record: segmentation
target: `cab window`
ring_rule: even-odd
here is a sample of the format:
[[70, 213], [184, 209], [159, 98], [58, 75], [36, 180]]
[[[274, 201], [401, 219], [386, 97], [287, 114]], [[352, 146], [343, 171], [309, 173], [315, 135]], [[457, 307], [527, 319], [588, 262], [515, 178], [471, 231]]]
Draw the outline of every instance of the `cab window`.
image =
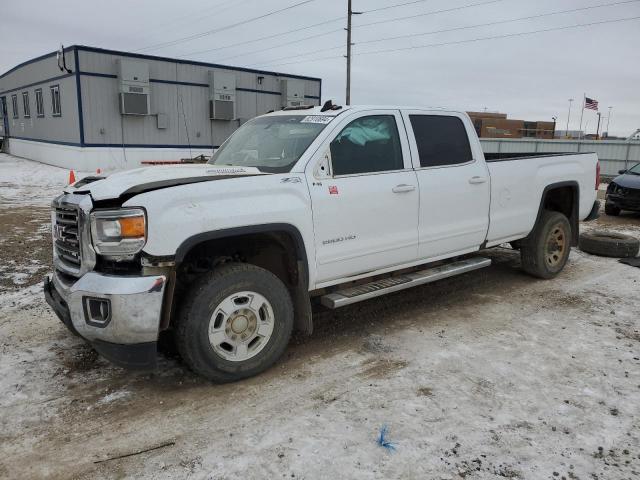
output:
[[374, 115], [359, 118], [348, 124], [336, 137], [330, 146], [333, 175], [347, 175], [399, 170], [404, 168], [401, 145], [394, 115]]
[[421, 167], [437, 167], [461, 164], [469, 162], [473, 159], [467, 133], [463, 123], [459, 117], [439, 115], [410, 115], [410, 120], [416, 141]]

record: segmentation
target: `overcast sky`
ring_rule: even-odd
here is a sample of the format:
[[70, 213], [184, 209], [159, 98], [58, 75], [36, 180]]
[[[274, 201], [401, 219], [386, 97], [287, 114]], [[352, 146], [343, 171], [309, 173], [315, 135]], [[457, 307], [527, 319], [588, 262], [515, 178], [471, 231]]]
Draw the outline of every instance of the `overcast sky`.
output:
[[[565, 129], [569, 98], [574, 98], [570, 129], [578, 129], [583, 93], [599, 101], [605, 128], [609, 105], [613, 107], [610, 128], [612, 134], [627, 136], [640, 125], [640, 19], [512, 37], [462, 43], [467, 40], [640, 16], [640, 0], [614, 5], [618, 0], [430, 0], [353, 0], [355, 11], [370, 12], [354, 16], [353, 43], [352, 104], [392, 104], [438, 106], [506, 112], [512, 118], [543, 121], [558, 116], [558, 129]], [[224, 27], [296, 4], [304, 0], [190, 0], [172, 1], [150, 0], [66, 0], [59, 2], [2, 0], [3, 22], [0, 31], [0, 71], [5, 71], [23, 61], [57, 49], [58, 44], [79, 44], [131, 51], [221, 28], [226, 29], [161, 48], [147, 48], [144, 53], [322, 77], [324, 98], [344, 103], [345, 66], [344, 53], [347, 0], [315, 0], [247, 24], [229, 28]], [[606, 7], [512, 22], [377, 42], [370, 42], [383, 38], [453, 29], [608, 3]], [[293, 33], [229, 48], [220, 48], [321, 23], [328, 23]], [[587, 109], [583, 117], [587, 132], [595, 132], [597, 116]], [[365, 52], [448, 43], [459, 43], [370, 54]], [[386, 7], [412, 2], [407, 6]], [[455, 8], [450, 12], [430, 13]]]

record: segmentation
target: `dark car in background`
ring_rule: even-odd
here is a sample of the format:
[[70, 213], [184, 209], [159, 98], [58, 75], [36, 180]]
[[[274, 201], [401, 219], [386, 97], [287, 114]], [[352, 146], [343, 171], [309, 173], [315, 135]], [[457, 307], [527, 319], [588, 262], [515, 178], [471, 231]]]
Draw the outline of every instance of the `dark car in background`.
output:
[[606, 192], [605, 214], [615, 216], [619, 215], [622, 210], [640, 212], [640, 163], [628, 169], [619, 171], [619, 176], [615, 178], [609, 185]]

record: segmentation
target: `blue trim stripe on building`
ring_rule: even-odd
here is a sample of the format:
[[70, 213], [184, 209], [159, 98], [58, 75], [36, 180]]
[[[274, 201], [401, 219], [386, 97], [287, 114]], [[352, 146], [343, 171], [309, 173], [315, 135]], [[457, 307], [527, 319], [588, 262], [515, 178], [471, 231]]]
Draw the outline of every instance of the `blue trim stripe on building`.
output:
[[220, 147], [217, 145], [199, 145], [177, 144], [131, 144], [109, 143], [97, 144], [99, 143], [86, 143], [82, 145], [78, 142], [69, 142], [53, 140], [38, 139], [16, 136], [11, 136], [8, 138], [19, 140], [68, 146], [90, 148], [155, 148], [198, 149], [215, 149]]
[[262, 70], [241, 67], [237, 67], [197, 61], [158, 56], [149, 55], [105, 49], [80, 45], [75, 45], [69, 48], [75, 48], [81, 51], [106, 54], [126, 57], [169, 62], [187, 65], [202, 66], [228, 70], [252, 73], [272, 75], [284, 77], [322, 82], [320, 78]]
[[81, 146], [85, 144], [84, 126], [81, 85], [80, 76], [79, 59], [78, 50], [74, 48], [74, 58], [75, 70], [76, 88], [79, 126], [80, 142]]
[[74, 73], [69, 73], [61, 75], [35, 82], [17, 87], [0, 92], [0, 95], [5, 95], [5, 94], [22, 90], [35, 86], [60, 80], [74, 75]]
[[[151, 78], [148, 80], [152, 83], [156, 83], [174, 85], [191, 86], [196, 87], [209, 88], [209, 84], [204, 83], [168, 80]], [[236, 91], [267, 94], [274, 95], [281, 95], [281, 92], [238, 87], [237, 86]], [[117, 75], [94, 72], [79, 71], [81, 76], [87, 76], [117, 79]], [[305, 95], [305, 98], [319, 100], [321, 96]]]
[[[158, 56], [139, 54], [114, 50], [105, 49], [80, 45], [74, 45], [64, 49], [65, 53], [72, 50], [99, 53], [124, 57], [145, 59], [149, 60], [170, 62], [179, 64], [210, 67], [227, 70], [247, 72], [251, 73], [273, 75], [288, 78], [292, 78], [322, 82], [320, 78], [262, 70], [240, 67], [236, 67], [211, 63], [195, 61]], [[29, 64], [55, 56], [58, 52], [51, 52], [23, 62], [7, 71], [0, 76], [2, 78], [16, 70]]]

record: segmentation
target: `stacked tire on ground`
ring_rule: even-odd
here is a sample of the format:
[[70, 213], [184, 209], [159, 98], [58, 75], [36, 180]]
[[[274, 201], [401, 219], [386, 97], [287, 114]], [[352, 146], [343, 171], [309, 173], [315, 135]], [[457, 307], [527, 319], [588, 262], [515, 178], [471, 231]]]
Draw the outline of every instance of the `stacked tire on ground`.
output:
[[582, 233], [579, 240], [579, 248], [586, 253], [602, 256], [618, 258], [629, 258], [637, 256], [640, 249], [640, 241], [636, 238], [629, 235], [606, 231], [594, 231]]

